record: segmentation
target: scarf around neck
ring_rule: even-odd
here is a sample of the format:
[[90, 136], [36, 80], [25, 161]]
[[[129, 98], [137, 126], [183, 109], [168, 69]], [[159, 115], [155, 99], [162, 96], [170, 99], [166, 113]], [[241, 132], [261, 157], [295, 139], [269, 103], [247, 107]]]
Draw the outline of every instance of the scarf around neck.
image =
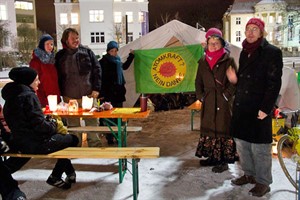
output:
[[41, 62], [45, 64], [54, 64], [55, 62], [55, 57], [53, 52], [49, 53], [48, 53], [45, 51], [39, 48], [35, 48], [37, 49], [34, 49], [34, 53], [36, 57], [38, 57]]
[[211, 52], [208, 50], [206, 50], [205, 58], [209, 65], [211, 69], [212, 70], [217, 62], [225, 53], [226, 52], [224, 48], [222, 48], [216, 51], [212, 52]]
[[244, 51], [251, 55], [261, 44], [263, 39], [263, 37], [259, 38], [258, 40], [253, 43], [248, 43], [246, 39], [242, 42], [242, 46]]
[[117, 77], [118, 75], [117, 79], [118, 78], [117, 82], [120, 86], [121, 85], [125, 84], [125, 80], [123, 74], [123, 62], [122, 64], [121, 60], [119, 56], [111, 56], [111, 55], [107, 53], [107, 57], [109, 61], [115, 64], [116, 64], [117, 68]]

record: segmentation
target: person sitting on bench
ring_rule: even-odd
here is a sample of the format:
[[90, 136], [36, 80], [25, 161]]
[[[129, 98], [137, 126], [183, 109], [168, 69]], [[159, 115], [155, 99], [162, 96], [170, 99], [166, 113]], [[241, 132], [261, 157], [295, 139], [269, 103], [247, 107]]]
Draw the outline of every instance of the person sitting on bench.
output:
[[[3, 108], [3, 114], [12, 135], [12, 140], [10, 143], [10, 147], [17, 152], [29, 154], [48, 154], [71, 146], [75, 147], [78, 143], [78, 139], [76, 136], [68, 134], [57, 134], [57, 122], [54, 120], [45, 118], [41, 105], [36, 94], [40, 82], [37, 73], [34, 69], [26, 67], [15, 67], [9, 73], [9, 78], [14, 81], [5, 85], [2, 90], [2, 96], [5, 101]], [[72, 183], [76, 183], [76, 176], [75, 171], [69, 159], [58, 159], [52, 173], [47, 180], [47, 183], [53, 186], [64, 189], [69, 189]], [[3, 163], [9, 168], [11, 173], [13, 173], [18, 170], [30, 160], [30, 158], [24, 158], [10, 157]], [[62, 181], [62, 174], [66, 173], [66, 179]]]

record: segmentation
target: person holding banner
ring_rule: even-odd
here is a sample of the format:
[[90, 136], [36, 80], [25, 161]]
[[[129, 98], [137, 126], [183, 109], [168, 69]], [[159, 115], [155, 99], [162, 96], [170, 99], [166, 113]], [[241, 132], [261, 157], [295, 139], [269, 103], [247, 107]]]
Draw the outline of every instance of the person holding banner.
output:
[[201, 118], [200, 137], [195, 155], [200, 158], [205, 157], [207, 158], [204, 160], [200, 160], [200, 165], [205, 166], [214, 166], [211, 171], [218, 173], [228, 170], [228, 163], [234, 163], [238, 158], [236, 151], [236, 147], [233, 139], [230, 135], [229, 128], [231, 117], [231, 104], [235, 89], [234, 85], [237, 80], [235, 73], [237, 69], [235, 61], [228, 53], [225, 49], [225, 42], [222, 36], [222, 32], [216, 28], [212, 28], [207, 31], [206, 36], [207, 47], [205, 51], [205, 55], [198, 61], [198, 69], [195, 82], [196, 93], [197, 99], [202, 102]]
[[[134, 51], [131, 49], [127, 59], [123, 64], [118, 54], [119, 47], [117, 42], [111, 40], [107, 45], [107, 53], [101, 58], [100, 63], [102, 71], [102, 85], [100, 93], [100, 97], [103, 101], [110, 102], [113, 107], [123, 107], [123, 102], [126, 100], [125, 97], [126, 92], [124, 75], [123, 74], [123, 70], [127, 70], [130, 66], [134, 58]], [[108, 144], [114, 144], [113, 135], [111, 134], [106, 134], [106, 137]], [[100, 125], [104, 125], [101, 119], [100, 120]]]

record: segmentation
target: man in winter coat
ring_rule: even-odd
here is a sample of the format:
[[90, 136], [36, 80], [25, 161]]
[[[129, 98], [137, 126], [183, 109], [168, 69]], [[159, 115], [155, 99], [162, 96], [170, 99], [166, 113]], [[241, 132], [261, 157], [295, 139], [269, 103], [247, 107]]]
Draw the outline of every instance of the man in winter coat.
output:
[[231, 132], [235, 139], [240, 160], [240, 165], [245, 175], [231, 181], [236, 185], [242, 185], [250, 183], [255, 185], [249, 192], [250, 195], [260, 197], [271, 191], [269, 186], [272, 182], [271, 166], [272, 162], [271, 146], [272, 140], [272, 123], [271, 112], [278, 96], [281, 85], [281, 80], [283, 63], [282, 58], [282, 52], [276, 47], [268, 43], [264, 36], [266, 36], [264, 22], [257, 18], [252, 18], [247, 22], [245, 31], [246, 39], [242, 42], [243, 48], [239, 60], [239, 69], [237, 75], [238, 79], [235, 98], [233, 106], [233, 114], [231, 124]]

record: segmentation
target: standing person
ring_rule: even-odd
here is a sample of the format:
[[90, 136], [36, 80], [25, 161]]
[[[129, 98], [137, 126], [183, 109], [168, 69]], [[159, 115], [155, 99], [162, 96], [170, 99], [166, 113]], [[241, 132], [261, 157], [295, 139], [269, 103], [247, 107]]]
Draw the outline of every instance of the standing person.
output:
[[[40, 103], [36, 94], [40, 82], [37, 73], [34, 69], [26, 67], [18, 67], [12, 69], [9, 73], [9, 78], [14, 81], [6, 84], [2, 90], [2, 96], [5, 101], [3, 111], [4, 117], [11, 131], [12, 137], [11, 148], [18, 152], [32, 154], [47, 154], [72, 146], [76, 146], [78, 142], [77, 137], [69, 134], [64, 135], [56, 133], [57, 125], [55, 121], [46, 119], [43, 113]], [[53, 186], [64, 189], [69, 189], [75, 180], [76, 176], [75, 171], [69, 159], [58, 159], [52, 173], [47, 180], [47, 183]], [[19, 169], [31, 159], [29, 158], [17, 158], [11, 157], [4, 162], [9, 169], [12, 174]], [[66, 182], [61, 179], [63, 172], [67, 175]]]
[[37, 71], [40, 81], [39, 90], [37, 91], [37, 95], [40, 101], [42, 107], [44, 107], [49, 104], [47, 98], [48, 95], [57, 95], [58, 101], [59, 103], [60, 99], [60, 93], [58, 83], [57, 71], [55, 66], [54, 43], [53, 39], [50, 35], [46, 34], [45, 34], [41, 36], [37, 49], [36, 47], [33, 52], [31, 62], [30, 60], [29, 66]]
[[[102, 70], [102, 77], [101, 98], [105, 101], [111, 103], [113, 107], [123, 107], [123, 102], [126, 100], [125, 97], [126, 92], [124, 75], [123, 74], [123, 70], [127, 70], [132, 62], [134, 58], [134, 51], [131, 49], [129, 55], [127, 59], [123, 64], [118, 54], [118, 50], [119, 48], [117, 42], [111, 40], [107, 45], [107, 54], [104, 55], [100, 61], [100, 63]], [[113, 138], [113, 134], [107, 134], [106, 137], [108, 144], [114, 144]], [[103, 125], [102, 119], [100, 122]], [[112, 120], [115, 121], [117, 120]]]
[[281, 50], [271, 44], [263, 37], [266, 35], [264, 22], [258, 18], [252, 18], [247, 22], [245, 32], [246, 38], [242, 44], [243, 48], [240, 54], [239, 63], [237, 89], [233, 106], [233, 115], [231, 123], [231, 132], [235, 139], [240, 160], [240, 165], [245, 175], [231, 181], [236, 185], [242, 185], [250, 183], [255, 185], [249, 192], [250, 195], [260, 197], [271, 191], [269, 186], [272, 182], [272, 176], [271, 172], [272, 162], [272, 123], [271, 112], [278, 96], [281, 85], [281, 80], [283, 63]]
[[[101, 68], [99, 63], [94, 53], [90, 49], [85, 47], [80, 44], [79, 38], [79, 34], [76, 29], [68, 28], [63, 32], [61, 40], [63, 49], [59, 51], [56, 55], [55, 60], [56, 58], [55, 64], [57, 68], [58, 74], [59, 85], [61, 93], [63, 97], [64, 102], [68, 103], [70, 99], [76, 99], [81, 107], [82, 96], [89, 96], [96, 99], [99, 95], [100, 90], [101, 86]], [[87, 141], [89, 146], [102, 146], [101, 142], [97, 134], [87, 134]], [[98, 126], [98, 119], [84, 119], [86, 125], [93, 126]], [[68, 126], [80, 126], [80, 122], [79, 119], [67, 119]], [[79, 134], [80, 141], [79, 144], [81, 144], [81, 134]]]
[[225, 49], [225, 42], [222, 36], [222, 32], [216, 28], [211, 28], [206, 32], [207, 47], [205, 51], [205, 54], [199, 61], [198, 69], [195, 82], [196, 92], [197, 99], [198, 99], [202, 102], [201, 119], [201, 126], [200, 130], [201, 134], [195, 155], [198, 157], [207, 157], [207, 160], [200, 160], [200, 164], [203, 166], [214, 166], [211, 171], [218, 173], [228, 170], [228, 163], [232, 163], [237, 160], [236, 150], [234, 141], [229, 132], [229, 127], [231, 116], [231, 101], [236, 87], [229, 81], [228, 76], [235, 73], [236, 65], [233, 58], [229, 56]]

